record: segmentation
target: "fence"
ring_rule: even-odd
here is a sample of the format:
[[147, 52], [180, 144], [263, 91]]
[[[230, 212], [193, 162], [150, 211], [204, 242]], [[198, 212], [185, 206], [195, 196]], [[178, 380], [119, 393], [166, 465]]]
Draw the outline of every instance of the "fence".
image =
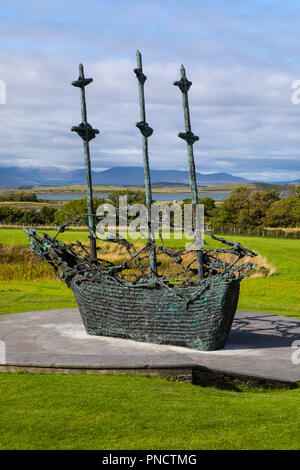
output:
[[[19, 229], [34, 227], [34, 228], [44, 230], [48, 229], [51, 230], [58, 230], [59, 226], [60, 225], [44, 225], [32, 223], [26, 224], [4, 223], [6, 224], [0, 224], [0, 229], [6, 228]], [[68, 227], [67, 230], [84, 230], [84, 231], [88, 230], [88, 228], [83, 226], [81, 225], [83, 224], [72, 224], [72, 226]]]
[[207, 229], [213, 233], [216, 233], [226, 235], [234, 235], [253, 236], [258, 237], [279, 238], [300, 239], [300, 230], [284, 229], [277, 229], [255, 228], [251, 228], [229, 227], [220, 227], [208, 226]]
[[[251, 236], [260, 237], [277, 238], [300, 239], [300, 230], [286, 229], [288, 230], [282, 229], [251, 228], [229, 227], [218, 227], [207, 225], [204, 229], [213, 233], [225, 235], [236, 235]], [[24, 227], [34, 227], [38, 229], [49, 229], [56, 230], [60, 226], [54, 225], [26, 224], [19, 224], [8, 223], [4, 224], [0, 224], [0, 228], [12, 228], [21, 229]], [[82, 226], [82, 224], [72, 224], [72, 226], [68, 227], [68, 230], [87, 230], [87, 227]]]

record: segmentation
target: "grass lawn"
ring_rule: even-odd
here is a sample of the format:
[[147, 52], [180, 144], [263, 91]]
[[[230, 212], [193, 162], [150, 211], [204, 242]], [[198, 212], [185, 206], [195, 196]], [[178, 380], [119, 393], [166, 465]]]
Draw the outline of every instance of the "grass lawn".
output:
[[[300, 318], [300, 275], [299, 271], [300, 255], [300, 240], [241, 236], [227, 235], [223, 237], [230, 241], [236, 241], [249, 248], [265, 257], [270, 264], [274, 265], [277, 269], [277, 274], [273, 276], [258, 278], [244, 280], [241, 284], [241, 289], [238, 307], [241, 310], [249, 310], [261, 312], [291, 316]], [[214, 242], [212, 243], [208, 237], [208, 246], [222, 246]], [[178, 241], [174, 241], [169, 244], [175, 247], [179, 245]]]
[[241, 310], [247, 310], [291, 316], [300, 318], [300, 249], [300, 240], [295, 240], [255, 237], [245, 237], [225, 236], [229, 240], [235, 240], [265, 257], [267, 260], [277, 268], [277, 274], [269, 277], [245, 280], [241, 284], [241, 290], [238, 308]]
[[[76, 307], [77, 305], [71, 291], [67, 288], [65, 284], [59, 281], [55, 280], [53, 281], [0, 281], [0, 314], [4, 314], [28, 311], [51, 309], [68, 308]], [[5, 245], [14, 244], [28, 244], [26, 233], [19, 229], [0, 229], [0, 243]], [[69, 231], [60, 235], [60, 240], [74, 242], [77, 240], [88, 242], [88, 233], [83, 231]], [[55, 235], [56, 231], [46, 230], [51, 235]]]
[[107, 375], [103, 376], [12, 373], [1, 373], [0, 378], [0, 449], [155, 449], [299, 449], [300, 421], [300, 389], [264, 391], [242, 389], [233, 391], [214, 388], [205, 388], [177, 382], [171, 382], [158, 377]]
[[[238, 308], [242, 310], [248, 310], [292, 316], [300, 318], [300, 277], [299, 272], [300, 240], [269, 238], [227, 235], [225, 239], [237, 241], [262, 255], [277, 268], [277, 274], [269, 277], [245, 280], [241, 284], [241, 291]], [[0, 313], [8, 313], [33, 310], [59, 308], [74, 307], [75, 303], [72, 294], [66, 286], [58, 281], [0, 281], [0, 290], [3, 294], [0, 299]], [[26, 234], [20, 229], [0, 229], [0, 243], [7, 244], [26, 244]], [[87, 242], [89, 237], [86, 231], [69, 231], [60, 235], [60, 239], [64, 241], [74, 241], [79, 240]], [[167, 242], [169, 246], [179, 246], [183, 241], [176, 240]], [[48, 231], [50, 235], [56, 231]], [[212, 246], [211, 241], [208, 246]], [[215, 241], [214, 246], [218, 245]]]
[[62, 282], [54, 280], [55, 281], [0, 281], [0, 314], [14, 313], [28, 311], [78, 307], [72, 293]]
[[24, 201], [0, 201], [0, 208], [4, 206], [7, 206], [17, 208], [32, 208], [53, 207], [60, 207], [60, 205], [54, 202], [49, 201], [49, 203], [47, 202]]
[[[0, 373], [0, 449], [104, 449], [111, 450], [124, 449], [169, 450], [190, 449], [300, 449], [300, 388], [293, 390], [258, 390], [242, 388], [231, 390], [211, 387], [205, 388], [154, 377], [127, 375], [73, 375], [14, 373]], [[299, 267], [300, 241], [296, 240], [228, 236], [266, 257], [268, 262], [276, 266], [278, 274], [271, 277], [246, 280], [242, 282], [239, 308], [300, 317], [299, 294], [300, 290]], [[71, 292], [61, 281], [0, 281], [0, 313], [75, 307], [76, 303]], [[26, 244], [26, 236], [21, 230], [1, 229], [0, 234], [0, 243]], [[71, 231], [60, 236], [64, 241], [87, 240], [87, 233]]]
[[[26, 233], [22, 229], [0, 228], [0, 244], [8, 245], [13, 244], [27, 244], [28, 242]], [[88, 232], [80, 231], [68, 231], [60, 234], [59, 239], [63, 241], [75, 242], [75, 241], [79, 240], [83, 242], [88, 242]], [[57, 232], [57, 230], [45, 230], [49, 235], [54, 236]]]

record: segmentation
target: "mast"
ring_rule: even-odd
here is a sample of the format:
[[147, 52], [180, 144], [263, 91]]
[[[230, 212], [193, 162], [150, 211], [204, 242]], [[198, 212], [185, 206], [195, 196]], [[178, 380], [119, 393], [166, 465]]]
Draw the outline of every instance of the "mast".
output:
[[148, 145], [148, 137], [152, 136], [153, 130], [146, 121], [145, 101], [144, 88], [144, 84], [147, 78], [143, 72], [141, 53], [137, 50], [136, 54], [137, 66], [134, 71], [138, 80], [139, 97], [140, 115], [140, 122], [136, 122], [136, 126], [140, 131], [142, 135], [143, 151], [144, 176], [145, 182], [146, 201], [148, 216], [148, 241], [150, 244], [150, 269], [152, 277], [157, 277], [157, 266], [155, 246], [155, 238], [151, 221], [151, 214], [152, 194], [149, 164]]
[[85, 92], [85, 87], [94, 80], [91, 78], [85, 78], [83, 65], [79, 63], [79, 76], [78, 80], [72, 82], [73, 86], [80, 88], [81, 102], [81, 110], [82, 122], [77, 126], [72, 126], [71, 131], [77, 132], [79, 136], [83, 139], [84, 153], [86, 175], [87, 189], [88, 224], [89, 228], [90, 250], [91, 258], [96, 259], [97, 258], [96, 247], [95, 224], [95, 220], [93, 204], [92, 180], [91, 173], [90, 152], [89, 141], [95, 138], [96, 134], [99, 134], [99, 130], [93, 129], [87, 120], [87, 114]]
[[[181, 64], [180, 72], [181, 78], [179, 81], [175, 81], [174, 85], [179, 87], [182, 93], [182, 99], [184, 115], [185, 128], [185, 132], [180, 132], [177, 136], [186, 141], [187, 147], [187, 151], [189, 167], [191, 193], [192, 197], [193, 213], [195, 218], [196, 212], [196, 206], [198, 203], [198, 194], [196, 176], [194, 157], [193, 148], [194, 143], [199, 140], [199, 137], [193, 134], [191, 130], [191, 125], [189, 107], [188, 95], [188, 91], [192, 84], [187, 78], [184, 66]], [[202, 250], [197, 250], [197, 262], [198, 274], [199, 280], [203, 278], [203, 267]]]

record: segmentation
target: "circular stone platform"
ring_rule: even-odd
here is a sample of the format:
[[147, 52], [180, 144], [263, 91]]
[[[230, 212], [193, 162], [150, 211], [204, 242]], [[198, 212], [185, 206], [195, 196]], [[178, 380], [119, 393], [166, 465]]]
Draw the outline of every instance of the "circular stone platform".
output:
[[0, 370], [13, 370], [24, 368], [31, 370], [75, 371], [114, 372], [139, 372], [182, 377], [200, 376], [206, 373], [232, 376], [290, 384], [300, 381], [300, 356], [297, 352], [295, 341], [300, 341], [300, 320], [287, 317], [251, 312], [238, 311], [236, 315], [226, 347], [221, 350], [210, 352], [202, 352], [182, 347], [152, 344], [117, 338], [92, 336], [86, 334], [77, 308], [45, 311], [19, 313], [0, 316]]

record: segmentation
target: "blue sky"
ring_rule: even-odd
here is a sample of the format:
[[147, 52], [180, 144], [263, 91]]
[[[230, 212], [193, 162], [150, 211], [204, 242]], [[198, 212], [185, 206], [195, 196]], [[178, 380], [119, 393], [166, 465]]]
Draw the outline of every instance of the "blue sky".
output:
[[187, 169], [185, 145], [176, 135], [184, 129], [179, 89], [171, 84], [179, 77], [180, 64], [185, 63], [188, 77], [193, 83], [190, 93], [192, 129], [201, 139], [194, 146], [197, 170], [204, 173], [226, 172], [258, 180], [292, 180], [300, 177], [300, 105], [291, 103], [292, 81], [300, 79], [300, 1], [165, 0], [55, 1], [12, 0], [0, 6], [0, 79], [6, 83], [7, 103], [0, 106], [0, 165], [47, 166], [78, 168], [83, 166], [81, 140], [68, 129], [80, 122], [79, 92], [69, 84], [78, 76], [78, 62], [84, 62], [87, 76], [92, 76], [95, 82], [87, 87], [88, 121], [102, 133], [91, 143], [92, 164], [95, 169], [142, 164], [140, 135], [134, 124], [139, 118], [137, 84], [133, 69], [135, 65], [135, 52], [138, 47], [143, 54], [144, 70], [148, 78], [146, 83], [147, 119], [154, 132], [149, 142], [151, 167], [158, 169]]

